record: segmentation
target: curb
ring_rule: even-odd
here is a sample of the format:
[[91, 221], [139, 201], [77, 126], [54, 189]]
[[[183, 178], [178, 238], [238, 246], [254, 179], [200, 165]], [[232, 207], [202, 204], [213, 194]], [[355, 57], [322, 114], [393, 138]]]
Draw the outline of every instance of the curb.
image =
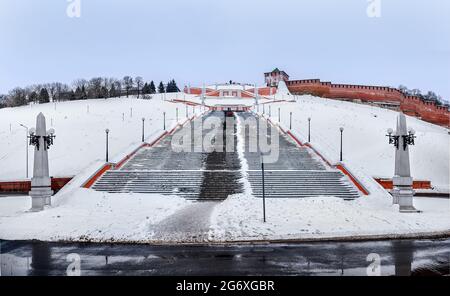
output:
[[128, 241], [109, 239], [78, 239], [68, 240], [66, 239], [50, 241], [34, 240], [3, 240], [8, 241], [26, 242], [30, 241], [43, 242], [62, 243], [66, 244], [77, 243], [117, 244], [123, 244], [121, 245], [131, 244], [155, 246], [225, 246], [240, 245], [264, 245], [287, 244], [301, 244], [305, 243], [336, 242], [371, 242], [382, 241], [405, 240], [441, 240], [450, 239], [450, 229], [449, 231], [402, 234], [368, 235], [354, 236], [343, 236], [316, 238], [304, 238], [282, 239], [271, 239], [239, 240], [194, 242], [184, 241], [148, 241], [132, 240]]

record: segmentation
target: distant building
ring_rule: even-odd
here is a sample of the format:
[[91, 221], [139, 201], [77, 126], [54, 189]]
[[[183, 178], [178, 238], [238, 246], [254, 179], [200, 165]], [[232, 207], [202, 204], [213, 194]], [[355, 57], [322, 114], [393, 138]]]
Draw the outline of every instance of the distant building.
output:
[[272, 86], [276, 87], [280, 81], [285, 81], [285, 82], [289, 80], [289, 76], [286, 72], [282, 71], [277, 68], [276, 68], [271, 72], [264, 73], [266, 85], [270, 87]]

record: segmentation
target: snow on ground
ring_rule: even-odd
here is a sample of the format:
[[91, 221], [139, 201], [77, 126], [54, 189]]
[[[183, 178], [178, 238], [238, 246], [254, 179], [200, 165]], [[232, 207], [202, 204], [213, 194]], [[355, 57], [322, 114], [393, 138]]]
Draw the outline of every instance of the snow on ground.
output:
[[27, 240], [36, 239], [48, 241], [109, 241], [145, 241], [152, 237], [152, 226], [191, 203], [185, 199], [177, 197], [143, 194], [110, 194], [79, 188], [75, 195], [65, 198], [64, 202], [40, 212], [26, 212], [31, 206], [31, 201], [29, 197], [14, 196], [0, 198], [0, 238], [7, 240]]
[[329, 197], [307, 198], [297, 199], [293, 198], [275, 199], [266, 199], [266, 214], [267, 222], [263, 223], [263, 199], [241, 194], [230, 197], [215, 208], [211, 218], [211, 229], [210, 234], [215, 240], [224, 241], [295, 239], [309, 239], [378, 236], [390, 236], [439, 232], [450, 233], [450, 200], [441, 198], [415, 197], [415, 205], [424, 213], [412, 214], [398, 213], [398, 206], [392, 206], [390, 200], [370, 200], [365, 197], [352, 201], [345, 201], [339, 198]]
[[[56, 136], [55, 143], [49, 151], [50, 176], [63, 176], [74, 176], [93, 163], [99, 160], [105, 161], [105, 129], [110, 128], [109, 141], [109, 153], [111, 159], [122, 154], [130, 147], [138, 145], [141, 141], [142, 129], [142, 118], [145, 118], [145, 134], [147, 138], [163, 130], [163, 112], [166, 112], [166, 123], [168, 128], [175, 124], [177, 106], [179, 110], [179, 122], [185, 118], [185, 110], [184, 105], [164, 101], [161, 95], [155, 94], [151, 100], [144, 100], [133, 97], [127, 98], [98, 99], [51, 103], [0, 109], [0, 180], [12, 180], [25, 179], [25, 149], [29, 149], [29, 168], [31, 177], [33, 162], [33, 148], [26, 145], [25, 138], [26, 130], [18, 124], [24, 124], [30, 128], [35, 126], [37, 113], [43, 112], [47, 120], [47, 130], [51, 127], [56, 130]], [[177, 94], [167, 94], [166, 99], [169, 99]], [[192, 107], [187, 110], [192, 115]], [[195, 112], [200, 112], [199, 106]]]
[[[278, 108], [280, 108], [282, 125], [289, 129], [289, 112], [292, 112], [292, 129], [307, 140], [308, 130], [308, 123], [307, 118], [311, 116], [311, 143], [320, 150], [326, 152], [332, 162], [337, 162], [339, 158], [340, 135], [339, 128], [344, 126], [343, 143], [344, 164], [348, 162], [374, 177], [383, 177], [392, 178], [394, 171], [394, 151], [393, 146], [389, 144], [386, 136], [388, 127], [395, 129], [398, 112], [367, 105], [309, 96], [295, 96], [296, 101], [271, 104], [271, 118], [274, 122], [278, 122]], [[449, 157], [450, 145], [450, 136], [447, 129], [418, 119], [407, 115], [407, 125], [415, 130], [417, 138], [415, 146], [410, 146], [411, 166], [411, 172], [414, 179], [423, 180], [430, 180], [435, 187], [441, 191], [450, 192], [450, 161]], [[267, 105], [264, 112], [268, 115]], [[258, 111], [263, 112], [260, 106]]]
[[[349, 201], [331, 197], [294, 199], [266, 199], [267, 223], [262, 222], [262, 199], [245, 194], [237, 194], [220, 203], [206, 204], [190, 201], [180, 197], [140, 194], [110, 194], [79, 188], [42, 212], [28, 212], [30, 205], [30, 198], [25, 196], [0, 197], [0, 238], [8, 240], [27, 240], [36, 239], [50, 241], [103, 241], [156, 243], [165, 242], [227, 242], [238, 241], [292, 239], [300, 240], [307, 239], [374, 237], [409, 235], [427, 235], [441, 233], [450, 234], [450, 200], [443, 198], [415, 197], [415, 205], [424, 212], [416, 214], [398, 213], [398, 207], [390, 204], [390, 200], [372, 200], [365, 198]], [[202, 206], [212, 207], [212, 214], [209, 218], [200, 214]]]

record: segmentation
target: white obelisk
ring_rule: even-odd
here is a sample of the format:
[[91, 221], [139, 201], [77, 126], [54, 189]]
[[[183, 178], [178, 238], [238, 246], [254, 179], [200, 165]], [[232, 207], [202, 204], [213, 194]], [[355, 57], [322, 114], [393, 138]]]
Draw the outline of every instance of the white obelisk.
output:
[[395, 136], [398, 136], [398, 147], [396, 147], [395, 158], [395, 174], [393, 178], [393, 190], [392, 192], [394, 204], [399, 204], [399, 208], [400, 212], [418, 212], [413, 205], [413, 198], [414, 194], [413, 185], [413, 178], [411, 178], [409, 152], [408, 144], [405, 139], [409, 136], [407, 131], [406, 118], [404, 114], [400, 113], [397, 120], [397, 126]]
[[33, 177], [31, 183], [31, 190], [29, 194], [32, 200], [32, 211], [38, 211], [43, 210], [45, 205], [50, 205], [53, 192], [51, 189], [51, 180], [49, 176], [49, 170], [48, 155], [47, 144], [44, 137], [47, 136], [46, 123], [44, 115], [40, 112], [37, 117], [36, 130], [34, 136], [36, 140], [34, 155], [34, 162]]

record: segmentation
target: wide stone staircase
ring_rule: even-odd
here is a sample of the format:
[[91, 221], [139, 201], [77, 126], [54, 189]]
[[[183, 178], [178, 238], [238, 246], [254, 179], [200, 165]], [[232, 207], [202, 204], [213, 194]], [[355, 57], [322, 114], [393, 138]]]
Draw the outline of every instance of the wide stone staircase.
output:
[[[142, 149], [120, 169], [107, 171], [94, 185], [93, 190], [114, 193], [135, 193], [177, 195], [190, 199], [201, 200], [222, 200], [233, 194], [244, 192], [242, 178], [247, 177], [252, 189], [253, 195], [257, 197], [262, 197], [263, 190], [262, 186], [261, 157], [259, 152], [250, 152], [249, 144], [257, 135], [254, 125], [240, 130], [245, 141], [244, 159], [248, 166], [248, 171], [243, 175], [237, 149], [237, 139], [235, 135], [233, 152], [174, 152], [170, 145], [172, 136], [167, 137], [154, 147]], [[307, 147], [299, 147], [294, 141], [284, 134], [279, 134], [279, 146], [277, 150], [279, 154], [277, 161], [265, 164], [265, 198], [300, 198], [321, 196], [328, 197], [332, 196], [349, 200], [359, 198], [359, 192], [342, 172], [328, 166]], [[248, 112], [238, 115], [242, 120], [254, 116]], [[223, 118], [223, 112], [213, 112], [206, 116], [216, 115]], [[195, 135], [203, 135], [209, 131], [205, 130], [200, 133], [191, 133]], [[279, 133], [273, 129], [266, 134]]]
[[[278, 156], [275, 161], [269, 162], [264, 164], [265, 169], [264, 178], [265, 184], [264, 188], [265, 198], [299, 198], [321, 196], [332, 196], [342, 198], [347, 200], [351, 200], [359, 197], [359, 191], [351, 184], [346, 176], [340, 171], [330, 167], [321, 160], [313, 151], [306, 147], [300, 147], [288, 136], [279, 132], [276, 127], [267, 124], [267, 131], [266, 133], [269, 145], [272, 143], [271, 134], [277, 134], [278, 138], [276, 152]], [[256, 124], [246, 126], [240, 131], [246, 139], [244, 155], [248, 166], [248, 179], [252, 188], [253, 194], [257, 197], [262, 197], [263, 193], [261, 163], [262, 159], [260, 151], [252, 151], [249, 143], [253, 140], [253, 144], [259, 136], [260, 132], [259, 128], [265, 128], [265, 119], [258, 118]], [[243, 113], [240, 119], [245, 120], [254, 116], [248, 113]], [[265, 160], [272, 158], [265, 156]]]
[[[264, 173], [264, 185], [265, 197], [270, 198], [296, 198], [320, 196], [332, 196], [342, 198], [347, 200], [351, 200], [359, 197], [358, 191], [348, 182], [340, 171], [323, 171], [297, 170], [275, 171], [271, 170]], [[263, 194], [262, 179], [262, 175], [261, 171], [249, 171], [248, 176], [252, 189], [254, 195], [261, 198]]]
[[[240, 169], [240, 163], [236, 152], [214, 152], [196, 152], [193, 145], [190, 151], [178, 152], [171, 148], [172, 135], [165, 137], [157, 146], [142, 149], [118, 170], [109, 170], [93, 185], [94, 190], [112, 193], [138, 193], [172, 195], [178, 195], [190, 199], [205, 201], [223, 200], [232, 194], [243, 192], [242, 175]], [[185, 133], [191, 127], [191, 146], [196, 142], [194, 137], [201, 136], [211, 131], [206, 129], [198, 133], [194, 132], [194, 125], [183, 127]], [[215, 116], [224, 119], [223, 112], [212, 112], [200, 120], [204, 120], [209, 116]]]
[[234, 184], [236, 172], [232, 171], [211, 171], [193, 170], [189, 171], [175, 170], [171, 171], [163, 170], [154, 171], [148, 170], [136, 171], [118, 170], [116, 171], [108, 171], [100, 180], [95, 183], [93, 189], [113, 193], [127, 193], [131, 192], [138, 193], [156, 194], [171, 195], [179, 195], [189, 199], [204, 200], [219, 200], [242, 189], [242, 184], [237, 184], [237, 186], [228, 186]]

